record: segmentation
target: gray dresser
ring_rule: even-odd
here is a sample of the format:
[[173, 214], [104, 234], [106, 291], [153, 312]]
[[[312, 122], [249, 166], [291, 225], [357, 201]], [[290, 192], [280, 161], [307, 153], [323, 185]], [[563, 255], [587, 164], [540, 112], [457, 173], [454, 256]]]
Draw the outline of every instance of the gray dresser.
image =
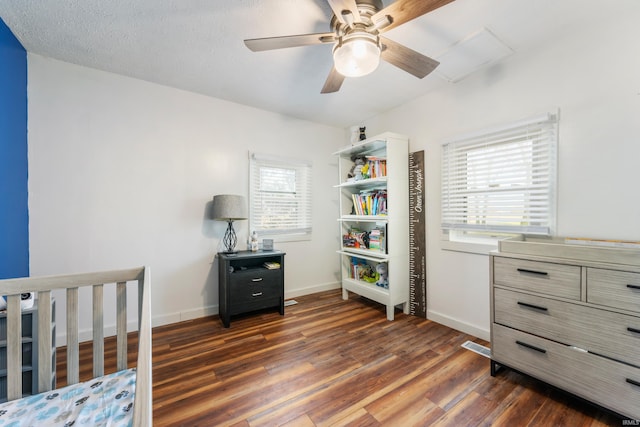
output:
[[490, 255], [491, 305], [491, 374], [495, 375], [499, 367], [508, 367], [529, 375], [632, 419], [640, 419], [640, 249], [565, 244], [563, 239], [530, 240], [501, 242], [500, 249]]
[[[48, 333], [51, 334], [52, 351], [52, 359], [51, 364], [52, 368], [51, 389], [56, 389], [56, 333], [55, 310], [55, 299], [52, 297], [51, 306], [51, 329], [48, 331], [40, 331], [38, 321], [38, 300], [35, 301], [33, 307], [22, 310], [21, 322], [22, 330], [22, 388], [24, 396], [31, 395], [39, 394], [39, 375], [42, 375], [39, 370], [39, 335]], [[0, 402], [7, 402], [7, 323], [6, 310], [0, 311]]]

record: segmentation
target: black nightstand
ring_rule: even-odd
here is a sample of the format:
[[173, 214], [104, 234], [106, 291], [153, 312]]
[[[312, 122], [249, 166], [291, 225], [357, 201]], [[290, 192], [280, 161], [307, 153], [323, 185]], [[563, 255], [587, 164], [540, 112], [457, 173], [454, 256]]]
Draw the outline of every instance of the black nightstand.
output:
[[[224, 326], [229, 328], [231, 316], [266, 308], [277, 307], [281, 315], [284, 315], [284, 252], [276, 251], [240, 251], [235, 254], [218, 253], [219, 281], [219, 314]], [[270, 269], [266, 267], [265, 263], [279, 263], [279, 268]]]

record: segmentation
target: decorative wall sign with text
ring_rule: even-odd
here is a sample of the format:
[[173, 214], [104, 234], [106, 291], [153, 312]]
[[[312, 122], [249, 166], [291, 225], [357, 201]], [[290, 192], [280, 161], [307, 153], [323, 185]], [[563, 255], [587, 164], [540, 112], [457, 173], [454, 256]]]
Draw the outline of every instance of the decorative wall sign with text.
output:
[[426, 226], [424, 165], [424, 151], [409, 153], [409, 240], [410, 286], [409, 313], [416, 316], [426, 318], [427, 314], [426, 263], [426, 245], [425, 238]]

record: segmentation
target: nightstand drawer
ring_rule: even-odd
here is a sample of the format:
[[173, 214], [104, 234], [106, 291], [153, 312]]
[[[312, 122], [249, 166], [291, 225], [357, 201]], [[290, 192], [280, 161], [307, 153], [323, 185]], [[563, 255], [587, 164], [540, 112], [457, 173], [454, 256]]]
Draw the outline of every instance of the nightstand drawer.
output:
[[494, 288], [494, 322], [566, 344], [575, 346], [618, 360], [640, 366], [640, 352], [636, 350], [640, 347], [640, 317], [631, 316], [591, 307], [559, 301], [548, 298], [526, 294], [509, 290]]
[[279, 307], [282, 303], [281, 298], [275, 297], [268, 298], [263, 295], [256, 297], [250, 301], [241, 301], [235, 302], [230, 305], [229, 310], [230, 315], [242, 314], [254, 311], [270, 308]]
[[505, 286], [561, 297], [579, 300], [581, 295], [581, 267], [577, 266], [499, 257], [494, 257], [494, 285]]
[[581, 351], [532, 335], [498, 325], [494, 325], [491, 347], [493, 360], [557, 386], [589, 400], [595, 401], [624, 415], [636, 419], [640, 419], [640, 369], [615, 362], [599, 356]]
[[633, 311], [640, 312], [640, 273], [627, 272], [595, 268], [587, 268], [587, 301], [591, 303]]
[[233, 304], [238, 304], [274, 298], [279, 298], [282, 294], [282, 290], [280, 289], [280, 285], [277, 281], [267, 280], [266, 279], [262, 281], [245, 283], [238, 285], [232, 285], [230, 292], [230, 296]]
[[281, 269], [270, 270], [265, 268], [252, 268], [254, 269], [239, 270], [235, 271], [229, 275], [229, 284], [230, 282], [232, 292], [236, 286], [245, 286], [255, 284], [260, 284], [264, 285], [269, 284], [276, 284], [280, 282], [282, 277]]

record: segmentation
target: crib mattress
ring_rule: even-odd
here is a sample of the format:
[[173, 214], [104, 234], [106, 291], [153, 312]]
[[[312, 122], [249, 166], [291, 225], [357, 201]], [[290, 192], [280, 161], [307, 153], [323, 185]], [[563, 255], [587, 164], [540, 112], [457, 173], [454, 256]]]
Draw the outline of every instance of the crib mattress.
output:
[[111, 427], [132, 426], [136, 376], [135, 367], [103, 376], [81, 383], [0, 404], [0, 427], [37, 426], [92, 426]]

